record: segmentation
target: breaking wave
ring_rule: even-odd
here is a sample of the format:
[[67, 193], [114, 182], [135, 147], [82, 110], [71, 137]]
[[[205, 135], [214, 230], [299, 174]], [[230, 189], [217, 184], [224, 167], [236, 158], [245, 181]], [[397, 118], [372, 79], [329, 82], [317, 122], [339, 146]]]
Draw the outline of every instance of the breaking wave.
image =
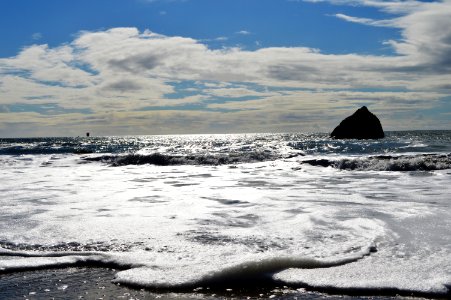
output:
[[348, 159], [350, 158], [336, 160], [328, 159], [318, 159], [304, 160], [302, 163], [314, 166], [331, 167], [343, 170], [372, 171], [429, 171], [451, 169], [451, 154], [423, 154], [419, 155], [412, 155], [390, 156], [389, 155], [373, 156], [362, 158]]
[[106, 163], [112, 166], [140, 165], [149, 164], [160, 166], [181, 165], [220, 165], [244, 163], [260, 162], [264, 161], [273, 160], [277, 158], [274, 154], [270, 152], [263, 151], [261, 152], [236, 153], [212, 155], [208, 154], [188, 155], [185, 156], [181, 155], [173, 155], [156, 153], [150, 154], [137, 154], [115, 155], [106, 155], [90, 157], [84, 157], [83, 160], [88, 161], [94, 161]]

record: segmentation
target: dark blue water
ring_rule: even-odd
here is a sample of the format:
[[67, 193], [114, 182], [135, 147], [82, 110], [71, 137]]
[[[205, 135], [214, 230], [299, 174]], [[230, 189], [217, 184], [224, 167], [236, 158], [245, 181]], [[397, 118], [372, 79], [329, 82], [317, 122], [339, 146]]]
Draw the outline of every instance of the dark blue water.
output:
[[67, 154], [84, 155], [83, 160], [107, 163], [113, 166], [150, 164], [159, 165], [216, 165], [246, 163], [283, 159], [301, 156], [313, 157], [308, 163], [317, 166], [354, 170], [393, 170], [397, 171], [451, 169], [451, 131], [405, 131], [403, 132], [387, 132], [385, 138], [377, 140], [338, 140], [330, 138], [327, 134], [317, 133], [285, 134], [189, 135], [108, 137], [74, 138], [69, 137], [0, 139], [0, 155], [38, 155]]
[[281, 147], [288, 147], [288, 149], [301, 151], [307, 154], [330, 154], [334, 153], [349, 154], [378, 154], [416, 152], [420, 153], [437, 152], [451, 152], [451, 131], [405, 131], [403, 132], [386, 132], [386, 138], [378, 140], [338, 140], [332, 139], [326, 134], [319, 133], [285, 134], [249, 134], [227, 135], [191, 135], [169, 136], [147, 136], [75, 138], [67, 137], [37, 138], [6, 138], [0, 139], [0, 155], [49, 154], [56, 154], [73, 153], [77, 154], [92, 153], [109, 153], [113, 154], [128, 153], [134, 153], [141, 150], [157, 151], [174, 154], [185, 154], [191, 151], [215, 153], [219, 151], [225, 151], [243, 153], [260, 150], [270, 152], [276, 157], [280, 154]]

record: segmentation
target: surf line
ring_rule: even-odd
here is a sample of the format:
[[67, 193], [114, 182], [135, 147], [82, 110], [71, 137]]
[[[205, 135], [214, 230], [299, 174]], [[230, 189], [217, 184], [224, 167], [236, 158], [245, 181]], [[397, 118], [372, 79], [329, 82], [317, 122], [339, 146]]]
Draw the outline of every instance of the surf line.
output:
[[[143, 267], [143, 264], [120, 262], [114, 256], [107, 253], [91, 251], [81, 252], [83, 251], [49, 252], [17, 251], [6, 249], [0, 247], [0, 274], [4, 274], [18, 272], [72, 267], [99, 267], [112, 268], [120, 270], [125, 270], [133, 268]], [[2, 257], [17, 257], [19, 260], [1, 260]]]
[[311, 258], [279, 257], [268, 258], [257, 261], [244, 262], [233, 266], [222, 269], [204, 276], [197, 281], [184, 285], [179, 286], [183, 288], [189, 288], [201, 285], [205, 286], [246, 285], [250, 282], [263, 282], [272, 281], [276, 284], [276, 280], [272, 278], [273, 275], [284, 270], [292, 268], [307, 269], [327, 268], [339, 266], [358, 261], [368, 256], [377, 251], [377, 247], [373, 244], [365, 249], [351, 256], [335, 260], [319, 260]]
[[[361, 260], [377, 251], [377, 247], [373, 244], [352, 255], [334, 260], [321, 260], [310, 258], [282, 257], [272, 257], [254, 261], [245, 262], [201, 275], [193, 280], [172, 283], [168, 282], [153, 283], [137, 282], [121, 276], [120, 271], [113, 282], [136, 287], [154, 289], [183, 290], [201, 286], [217, 287], [228, 286], [249, 286], [249, 284], [264, 285], [271, 285], [279, 282], [271, 276], [289, 268], [310, 269], [336, 267]], [[121, 262], [113, 255], [102, 252], [88, 251], [48, 252], [16, 251], [0, 248], [0, 273], [8, 273], [56, 268], [77, 267], [101, 267], [114, 268], [121, 271], [131, 272], [135, 269], [154, 269], [158, 266], [139, 263]], [[8, 260], [2, 261], [1, 257], [17, 257], [20, 261]]]

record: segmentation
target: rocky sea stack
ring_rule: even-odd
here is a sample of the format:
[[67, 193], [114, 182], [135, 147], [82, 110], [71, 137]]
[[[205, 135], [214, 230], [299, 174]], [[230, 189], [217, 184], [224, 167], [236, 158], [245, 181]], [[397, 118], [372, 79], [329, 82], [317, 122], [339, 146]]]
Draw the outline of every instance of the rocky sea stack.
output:
[[383, 138], [385, 135], [381, 124], [378, 118], [372, 113], [368, 110], [366, 106], [364, 106], [359, 109], [352, 115], [346, 118], [335, 128], [331, 134], [331, 137], [339, 139], [376, 139]]

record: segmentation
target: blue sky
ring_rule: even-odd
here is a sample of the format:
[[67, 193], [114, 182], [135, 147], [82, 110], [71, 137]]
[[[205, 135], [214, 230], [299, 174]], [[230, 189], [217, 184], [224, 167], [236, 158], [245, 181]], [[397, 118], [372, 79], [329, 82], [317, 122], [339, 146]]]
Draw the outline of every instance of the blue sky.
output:
[[78, 135], [82, 132], [91, 131], [101, 135], [299, 131], [331, 131], [334, 125], [361, 105], [366, 105], [381, 117], [384, 127], [389, 130], [420, 129], [451, 129], [451, 1], [438, 2], [359, 0], [178, 0], [84, 0], [72, 1], [50, 0], [42, 1], [16, 0], [0, 2], [0, 136]]
[[[93, 31], [117, 27], [135, 27], [141, 30], [147, 29], [169, 36], [183, 36], [203, 40], [212, 47], [234, 46], [238, 45], [249, 49], [278, 46], [306, 46], [320, 49], [326, 53], [392, 53], [392, 48], [381, 45], [384, 40], [399, 37], [399, 30], [391, 28], [378, 28], [362, 26], [341, 21], [333, 15], [342, 12], [372, 18], [380, 18], [382, 14], [373, 8], [354, 6], [339, 7], [329, 3], [313, 3], [298, 1], [270, 0], [222, 1], [202, 0], [181, 1], [111, 0], [100, 0], [92, 1], [86, 0], [70, 1], [48, 0], [44, 1], [22, 0], [0, 2], [0, 35], [3, 41], [0, 51], [0, 57], [15, 56], [19, 49], [36, 43], [44, 43], [54, 46], [70, 42], [80, 30]], [[213, 41], [225, 36], [228, 40]], [[238, 34], [246, 30], [250, 34]]]

